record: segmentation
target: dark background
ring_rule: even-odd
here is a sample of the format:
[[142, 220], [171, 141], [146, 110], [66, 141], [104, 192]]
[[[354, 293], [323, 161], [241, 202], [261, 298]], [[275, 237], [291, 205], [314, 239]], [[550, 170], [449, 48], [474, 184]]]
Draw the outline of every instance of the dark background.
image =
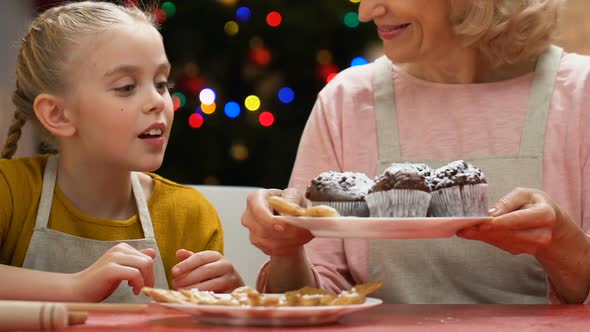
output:
[[[355, 27], [345, 25], [345, 15], [351, 12], [355, 13], [359, 5], [348, 0], [184, 0], [170, 1], [176, 9], [172, 16], [167, 0], [156, 2], [143, 0], [139, 6], [156, 8], [167, 53], [173, 67], [171, 80], [176, 84], [170, 93], [182, 93], [186, 98], [186, 103], [176, 111], [174, 124], [164, 163], [157, 173], [180, 183], [286, 187], [295, 157], [299, 139], [318, 92], [326, 83], [326, 75], [350, 67], [352, 58], [364, 55], [377, 38], [373, 24], [361, 24]], [[211, 115], [201, 114], [205, 120], [200, 128], [190, 128], [188, 118], [199, 106], [198, 93], [202, 87], [212, 87], [217, 93], [217, 110]], [[235, 101], [241, 104], [241, 114], [235, 118], [228, 118], [222, 110], [227, 101]], [[294, 102], [287, 104], [280, 102], [276, 92], [286, 85], [295, 91]], [[257, 95], [261, 101], [261, 109], [255, 112], [245, 110], [244, 99], [249, 95]], [[272, 112], [276, 120], [271, 127], [264, 127], [257, 121], [261, 111]], [[270, 27], [265, 20], [270, 11], [278, 11], [282, 16], [282, 23], [277, 27]], [[271, 61], [262, 65], [253, 60], [252, 53], [261, 50], [269, 52]], [[239, 7], [248, 7], [251, 11], [251, 18], [245, 22], [237, 21], [236, 12]], [[228, 36], [224, 30], [224, 24], [233, 20], [239, 24], [238, 35]], [[321, 50], [332, 55], [331, 61], [318, 63], [318, 54]], [[57, 1], [38, 0], [38, 11], [54, 5]]]

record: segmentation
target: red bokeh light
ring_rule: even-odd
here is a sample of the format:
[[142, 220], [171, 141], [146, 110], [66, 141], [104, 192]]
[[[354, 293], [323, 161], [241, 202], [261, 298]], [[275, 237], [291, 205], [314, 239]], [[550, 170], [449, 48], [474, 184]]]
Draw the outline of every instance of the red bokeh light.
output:
[[282, 22], [282, 18], [281, 14], [275, 11], [271, 12], [267, 15], [266, 20], [267, 24], [272, 27], [276, 27], [280, 25]]
[[326, 79], [326, 83], [328, 83], [339, 73], [332, 73], [328, 75]]
[[189, 119], [189, 123], [190, 127], [195, 128], [199, 128], [203, 125], [204, 121], [204, 120], [203, 116], [197, 113], [194, 113], [190, 115]]
[[250, 60], [255, 63], [259, 65], [266, 65], [270, 63], [272, 57], [270, 52], [268, 49], [264, 48], [255, 48], [251, 50], [250, 55]]
[[163, 9], [159, 8], [156, 8], [153, 14], [158, 24], [161, 24], [165, 22], [167, 18], [167, 14], [166, 13]]
[[177, 111], [180, 107], [181, 104], [181, 100], [178, 96], [174, 95], [172, 96], [173, 106], [174, 111]]
[[259, 116], [259, 122], [262, 126], [267, 127], [273, 126], [275, 119], [274, 115], [270, 112], [265, 111], [267, 112], [262, 112]]

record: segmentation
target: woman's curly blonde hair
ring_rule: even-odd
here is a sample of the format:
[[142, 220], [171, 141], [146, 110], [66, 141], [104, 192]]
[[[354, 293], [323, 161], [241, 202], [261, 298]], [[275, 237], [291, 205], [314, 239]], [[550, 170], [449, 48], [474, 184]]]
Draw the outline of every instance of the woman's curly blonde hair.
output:
[[153, 17], [147, 14], [136, 7], [124, 7], [106, 2], [85, 1], [67, 4], [49, 9], [44, 12], [33, 21], [24, 37], [17, 57], [16, 68], [16, 88], [12, 96], [12, 101], [16, 108], [0, 158], [11, 158], [16, 151], [22, 128], [29, 119], [40, 131], [42, 140], [47, 144], [54, 145], [51, 135], [40, 124], [35, 115], [33, 104], [37, 96], [42, 93], [50, 93], [63, 92], [66, 84], [66, 71], [68, 63], [68, 55], [74, 47], [80, 46], [79, 39], [84, 36], [102, 32], [118, 24], [126, 24], [139, 21], [156, 26]]
[[458, 37], [466, 47], [474, 47], [494, 66], [505, 64], [512, 64], [534, 59], [544, 51], [553, 41], [558, 22], [559, 13], [564, 1], [560, 0], [450, 0], [450, 20]]

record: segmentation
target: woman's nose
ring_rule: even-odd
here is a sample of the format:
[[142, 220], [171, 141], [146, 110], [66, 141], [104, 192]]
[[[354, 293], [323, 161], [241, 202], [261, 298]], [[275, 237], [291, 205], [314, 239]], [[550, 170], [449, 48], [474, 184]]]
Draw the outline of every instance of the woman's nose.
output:
[[364, 22], [368, 22], [381, 15], [385, 14], [385, 8], [381, 0], [362, 0], [359, 4], [358, 15], [360, 21]]

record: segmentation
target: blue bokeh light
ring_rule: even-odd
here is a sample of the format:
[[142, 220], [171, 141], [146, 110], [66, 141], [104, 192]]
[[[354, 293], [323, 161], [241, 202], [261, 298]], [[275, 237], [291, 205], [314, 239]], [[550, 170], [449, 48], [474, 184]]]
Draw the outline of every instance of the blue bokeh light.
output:
[[251, 17], [251, 10], [247, 7], [241, 7], [237, 9], [236, 14], [236, 20], [239, 22], [248, 22]]
[[280, 89], [278, 93], [278, 97], [281, 102], [286, 104], [290, 103], [294, 100], [295, 96], [294, 90], [289, 87], [284, 87]]
[[363, 65], [367, 64], [367, 60], [365, 58], [361, 57], [356, 57], [352, 59], [351, 63], [351, 67]]
[[230, 118], [235, 118], [240, 115], [241, 111], [241, 107], [240, 106], [237, 102], [231, 101], [226, 104], [224, 110], [225, 114]]

